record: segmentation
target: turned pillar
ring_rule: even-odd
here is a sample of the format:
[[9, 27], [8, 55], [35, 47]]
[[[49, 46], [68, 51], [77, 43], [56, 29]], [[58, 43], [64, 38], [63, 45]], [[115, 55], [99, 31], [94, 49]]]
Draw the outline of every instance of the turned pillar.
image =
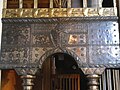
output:
[[35, 78], [35, 73], [37, 72], [38, 68], [39, 67], [25, 67], [23, 68], [15, 68], [16, 71], [19, 76], [20, 74], [22, 81], [23, 79], [22, 87], [23, 85], [23, 90], [32, 90], [33, 85], [34, 85], [33, 81]]
[[33, 85], [34, 85], [33, 81], [35, 77], [34, 75], [23, 75], [24, 76], [21, 76], [22, 81], [23, 79], [22, 87], [23, 85], [23, 90], [32, 90]]
[[100, 77], [101, 79], [100, 75], [104, 72], [105, 68], [81, 68], [81, 69], [87, 77], [88, 79], [88, 90], [99, 90], [99, 84], [100, 86], [99, 82]]
[[99, 81], [100, 76], [96, 74], [89, 74], [91, 75], [87, 75], [88, 81], [88, 90], [99, 90], [99, 84], [100, 86]]

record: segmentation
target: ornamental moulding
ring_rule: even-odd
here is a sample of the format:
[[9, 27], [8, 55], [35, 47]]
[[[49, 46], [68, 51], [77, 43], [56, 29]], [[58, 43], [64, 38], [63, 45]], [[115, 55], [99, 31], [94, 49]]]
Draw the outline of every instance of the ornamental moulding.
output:
[[35, 18], [48, 17], [46, 18], [51, 17], [86, 17], [101, 16], [117, 16], [117, 8], [113, 7], [115, 8], [45, 8], [29, 9], [3, 9], [3, 18]]

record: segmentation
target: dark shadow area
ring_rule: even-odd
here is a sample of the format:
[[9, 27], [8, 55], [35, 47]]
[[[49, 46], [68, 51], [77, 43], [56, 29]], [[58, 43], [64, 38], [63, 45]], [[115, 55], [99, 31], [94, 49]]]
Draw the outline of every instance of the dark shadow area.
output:
[[103, 0], [102, 6], [105, 7], [114, 7], [113, 0]]
[[7, 0], [7, 8], [11, 8], [9, 9], [13, 8], [11, 9], [19, 8], [19, 0], [14, 0], [16, 1], [11, 0]]
[[38, 0], [38, 8], [49, 8], [49, 2], [51, 1], [47, 0]]

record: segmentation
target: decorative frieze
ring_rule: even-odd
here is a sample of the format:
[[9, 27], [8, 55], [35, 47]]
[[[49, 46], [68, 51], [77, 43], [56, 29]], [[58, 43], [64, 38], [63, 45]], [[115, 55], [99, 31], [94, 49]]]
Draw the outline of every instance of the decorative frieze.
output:
[[3, 9], [3, 18], [29, 18], [27, 17], [31, 18], [30, 17], [34, 18], [49, 17], [82, 17], [89, 16], [87, 17], [94, 16], [117, 16], [117, 11], [116, 13], [117, 8], [36, 8], [38, 9], [34, 8], [36, 9]]

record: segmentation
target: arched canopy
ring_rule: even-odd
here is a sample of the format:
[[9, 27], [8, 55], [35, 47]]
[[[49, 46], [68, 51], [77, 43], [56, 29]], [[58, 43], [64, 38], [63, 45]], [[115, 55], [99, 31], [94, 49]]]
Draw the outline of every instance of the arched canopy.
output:
[[64, 53], [69, 55], [74, 58], [75, 62], [77, 63], [78, 67], [80, 67], [84, 64], [83, 63], [79, 57], [80, 56], [78, 56], [72, 51], [68, 49], [64, 48], [60, 49], [62, 48], [56, 48], [45, 52], [42, 56], [39, 61], [39, 67], [41, 68], [44, 61], [50, 56], [57, 53]]

